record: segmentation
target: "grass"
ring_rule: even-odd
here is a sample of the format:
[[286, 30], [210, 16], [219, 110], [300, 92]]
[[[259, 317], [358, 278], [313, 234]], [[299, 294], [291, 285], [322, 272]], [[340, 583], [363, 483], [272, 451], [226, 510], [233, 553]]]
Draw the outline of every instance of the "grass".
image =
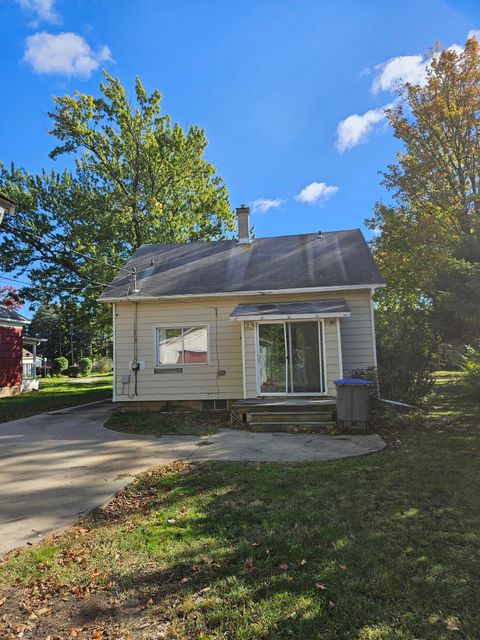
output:
[[218, 426], [228, 426], [229, 422], [225, 413], [221, 412], [195, 411], [170, 411], [145, 413], [133, 412], [126, 412], [117, 410], [110, 417], [105, 425], [109, 429], [116, 431], [134, 434], [154, 435], [158, 436], [167, 435], [210, 435], [218, 431]]
[[324, 463], [286, 464], [179, 463], [145, 473], [105, 508], [97, 510], [78, 525], [48, 539], [45, 543], [6, 558], [0, 572], [0, 590], [6, 599], [0, 611], [0, 637], [3, 623], [7, 633], [24, 623], [23, 638], [68, 637], [109, 640], [125, 638], [200, 640], [418, 640], [477, 639], [480, 626], [480, 565], [480, 521], [478, 457], [480, 453], [479, 407], [462, 395], [460, 388], [447, 381], [436, 388], [435, 411], [418, 426], [407, 416], [382, 427], [391, 447], [371, 456]]
[[94, 379], [90, 380], [79, 378], [74, 379], [66, 378], [52, 378], [40, 379], [40, 390], [9, 397], [0, 398], [0, 423], [48, 411], [100, 400], [110, 398], [112, 391], [112, 374], [93, 374]]

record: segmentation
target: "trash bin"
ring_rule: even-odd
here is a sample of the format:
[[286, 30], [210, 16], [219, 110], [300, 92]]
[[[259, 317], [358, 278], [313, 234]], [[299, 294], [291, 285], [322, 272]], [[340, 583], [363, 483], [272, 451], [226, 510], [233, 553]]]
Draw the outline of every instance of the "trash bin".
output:
[[363, 427], [368, 430], [368, 424], [370, 413], [370, 382], [362, 379], [341, 379], [335, 381], [337, 396], [337, 423], [342, 427]]

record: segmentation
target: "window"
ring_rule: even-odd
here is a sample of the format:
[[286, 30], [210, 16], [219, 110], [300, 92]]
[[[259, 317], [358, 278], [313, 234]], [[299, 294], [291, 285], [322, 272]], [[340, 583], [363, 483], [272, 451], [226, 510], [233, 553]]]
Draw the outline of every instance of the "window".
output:
[[172, 326], [158, 327], [156, 331], [157, 341], [157, 366], [165, 366], [195, 364], [208, 364], [209, 360], [208, 345], [208, 326]]

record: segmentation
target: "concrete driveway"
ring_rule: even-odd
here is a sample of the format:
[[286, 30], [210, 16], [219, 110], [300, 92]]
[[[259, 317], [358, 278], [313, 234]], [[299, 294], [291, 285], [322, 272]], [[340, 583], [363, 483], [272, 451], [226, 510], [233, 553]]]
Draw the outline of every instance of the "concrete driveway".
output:
[[111, 402], [100, 402], [72, 409], [67, 409], [0, 424], [0, 555], [14, 548], [39, 541], [42, 537], [71, 523], [90, 510], [104, 503], [132, 480], [132, 476], [149, 467], [166, 464], [176, 459], [205, 460], [300, 462], [316, 460], [323, 461], [367, 454], [385, 447], [384, 441], [376, 434], [365, 436], [332, 436], [313, 434], [256, 433], [237, 430], [223, 429], [213, 436], [164, 436], [160, 438], [122, 434], [105, 429], [103, 425], [111, 410]]

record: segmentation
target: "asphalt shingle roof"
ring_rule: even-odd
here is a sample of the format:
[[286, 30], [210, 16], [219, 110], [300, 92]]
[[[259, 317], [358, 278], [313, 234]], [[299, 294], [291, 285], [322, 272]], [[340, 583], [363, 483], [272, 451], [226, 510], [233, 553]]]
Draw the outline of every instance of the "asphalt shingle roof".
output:
[[[141, 246], [124, 268], [128, 271], [135, 267], [138, 273], [136, 298], [248, 292], [332, 287], [369, 286], [384, 285], [384, 279], [360, 230], [355, 229], [342, 231], [282, 236], [253, 239], [250, 244], [239, 244], [236, 240], [196, 242], [180, 244], [150, 244]], [[130, 285], [130, 276], [123, 270], [102, 294], [100, 300], [126, 298]]]
[[14, 310], [0, 304], [0, 325], [2, 322], [2, 320], [7, 322], [10, 325], [16, 323], [20, 325], [29, 324], [30, 321], [25, 318], [19, 314]]

